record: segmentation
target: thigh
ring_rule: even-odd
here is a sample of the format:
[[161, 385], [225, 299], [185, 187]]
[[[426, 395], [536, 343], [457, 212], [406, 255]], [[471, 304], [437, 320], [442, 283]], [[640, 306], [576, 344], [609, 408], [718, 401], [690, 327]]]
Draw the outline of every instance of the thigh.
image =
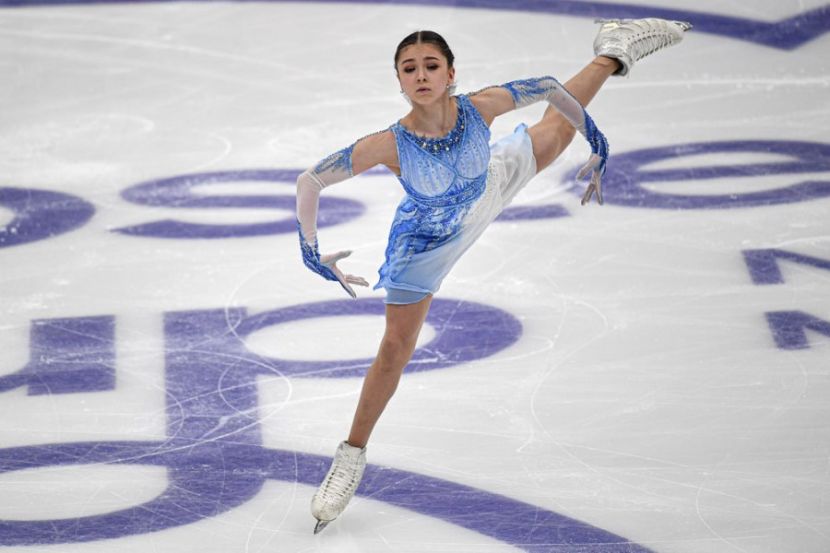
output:
[[532, 141], [537, 173], [541, 171], [555, 161], [571, 142], [576, 132], [572, 125], [558, 113], [550, 114], [546, 113], [542, 120], [527, 129]]
[[429, 310], [433, 296], [429, 293], [425, 298], [416, 303], [410, 304], [386, 304], [386, 323], [385, 338], [394, 340], [397, 342], [411, 343], [413, 348]]

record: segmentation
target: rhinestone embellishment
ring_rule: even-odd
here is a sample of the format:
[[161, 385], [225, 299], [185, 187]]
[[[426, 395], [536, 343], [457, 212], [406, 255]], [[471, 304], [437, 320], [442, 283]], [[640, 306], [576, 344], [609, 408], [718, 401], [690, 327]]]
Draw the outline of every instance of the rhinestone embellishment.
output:
[[464, 110], [459, 108], [456, 124], [452, 130], [445, 136], [436, 138], [419, 136], [404, 128], [404, 131], [416, 139], [422, 149], [436, 153], [442, 150], [449, 152], [454, 146], [460, 142], [463, 137], [465, 128], [464, 119]]

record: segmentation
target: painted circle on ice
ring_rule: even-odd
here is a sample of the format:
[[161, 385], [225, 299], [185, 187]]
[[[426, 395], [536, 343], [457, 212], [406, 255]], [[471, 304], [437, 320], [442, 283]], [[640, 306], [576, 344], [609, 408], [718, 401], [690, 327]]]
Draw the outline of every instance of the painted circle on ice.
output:
[[[798, 175], [830, 171], [830, 145], [813, 142], [791, 141], [755, 141], [729, 141], [682, 144], [637, 150], [611, 156], [604, 179], [603, 195], [607, 204], [639, 208], [674, 209], [720, 209], [751, 208], [809, 201], [830, 196], [830, 181], [811, 178], [770, 189], [739, 193], [719, 193], [685, 194], [651, 190], [644, 185], [657, 182], [672, 183], [695, 180], [704, 183], [718, 178], [743, 179], [773, 175]], [[775, 161], [752, 163], [740, 163], [665, 169], [648, 169], [648, 165], [657, 162], [711, 154], [738, 156], [752, 153], [773, 156]], [[575, 172], [565, 178], [573, 180]]]
[[[405, 372], [410, 373], [438, 369], [491, 356], [516, 342], [522, 333], [521, 323], [513, 316], [502, 310], [478, 303], [440, 298], [434, 298], [425, 323], [434, 329], [434, 339], [416, 349]], [[379, 299], [339, 300], [287, 307], [245, 318], [235, 330], [241, 337], [246, 337], [268, 326], [313, 318], [364, 315], [384, 316], [386, 305]], [[372, 362], [372, 358], [348, 360], [336, 360], [316, 361], [263, 358], [276, 372], [291, 377], [335, 378], [362, 376]]]
[[[290, 169], [256, 170], [255, 169], [186, 174], [140, 183], [127, 188], [121, 195], [127, 201], [140, 205], [185, 209], [276, 209], [287, 212], [282, 218], [270, 222], [226, 224], [203, 224], [172, 220], [162, 220], [116, 229], [123, 234], [146, 237], [181, 239], [207, 239], [244, 237], [297, 233], [297, 222], [295, 212], [296, 201], [293, 189], [286, 189], [290, 194], [249, 195], [237, 194], [199, 194], [200, 190], [210, 189], [210, 185], [249, 182], [275, 182], [293, 185], [302, 171]], [[345, 223], [358, 217], [364, 213], [365, 207], [361, 202], [327, 195], [320, 198], [317, 224], [319, 228]]]
[[[0, 520], [0, 544], [12, 546], [82, 542], [130, 536], [182, 526], [216, 516], [251, 500], [269, 478], [316, 486], [324, 477], [331, 459], [293, 451], [279, 451], [262, 447], [257, 379], [277, 368], [287, 376], [312, 377], [311, 371], [329, 377], [350, 377], [362, 370], [350, 360], [334, 366], [294, 365], [288, 360], [266, 360], [246, 350], [244, 336], [266, 326], [317, 317], [367, 315], [381, 316], [386, 308], [380, 299], [334, 301], [295, 306], [250, 316], [241, 308], [169, 312], [164, 317], [165, 346], [166, 440], [155, 442], [100, 442], [56, 444], [0, 449], [0, 473], [68, 465], [144, 465], [167, 468], [167, 485], [161, 494], [139, 505], [90, 516], [50, 520]], [[545, 509], [483, 490], [396, 469], [369, 466], [358, 494], [446, 521], [528, 551], [578, 545], [605, 553], [638, 553], [648, 551], [616, 535]], [[434, 300], [429, 322], [435, 329], [435, 338], [420, 348], [418, 370], [443, 368], [492, 355], [514, 343], [521, 333], [521, 324], [511, 315], [492, 306], [441, 298]], [[34, 334], [36, 350], [48, 358], [57, 351], [81, 364], [81, 370], [93, 370], [101, 355], [82, 356], [95, 341], [114, 343], [109, 317], [38, 321], [38, 328], [54, 330]], [[22, 374], [0, 376], [0, 389], [9, 390], [32, 384]], [[64, 388], [66, 394], [83, 390]]]

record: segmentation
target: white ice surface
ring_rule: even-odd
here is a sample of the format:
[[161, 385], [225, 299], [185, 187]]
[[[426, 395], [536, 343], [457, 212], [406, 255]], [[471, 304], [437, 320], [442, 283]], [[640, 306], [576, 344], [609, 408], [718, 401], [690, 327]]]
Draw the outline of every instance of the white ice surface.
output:
[[[830, 271], [781, 263], [786, 285], [753, 286], [741, 250], [776, 247], [830, 260], [830, 199], [748, 209], [671, 211], [610, 205], [581, 207], [562, 179], [585, 157], [586, 146], [576, 141], [557, 163], [530, 183], [515, 205], [562, 204], [572, 216], [558, 219], [495, 223], [447, 278], [438, 297], [486, 303], [519, 318], [524, 331], [518, 343], [491, 357], [451, 368], [407, 375], [372, 439], [369, 462], [474, 486], [579, 519], [662, 553], [826, 553], [830, 548], [830, 338], [811, 332], [809, 350], [777, 350], [763, 313], [797, 309], [830, 321]], [[285, 216], [285, 210], [181, 210], [130, 204], [119, 193], [139, 182], [196, 172], [305, 167], [369, 132], [384, 128], [407, 113], [391, 68], [394, 45], [412, 29], [433, 28], [446, 36], [455, 50], [461, 91], [545, 73], [567, 78], [589, 60], [595, 25], [587, 18], [498, 11], [398, 6], [244, 2], [105, 5], [0, 9], [0, 185], [60, 191], [83, 197], [97, 209], [90, 222], [70, 233], [0, 251], [0, 377], [27, 364], [30, 321], [42, 318], [117, 316], [117, 388], [109, 392], [30, 396], [20, 389], [0, 394], [0, 448], [100, 440], [163, 440], [166, 432], [162, 314], [175, 311], [245, 307], [252, 313], [345, 297], [338, 286], [320, 280], [302, 266], [295, 234], [224, 240], [161, 240], [122, 235], [112, 229], [168, 218], [211, 224], [260, 222]], [[828, 39], [825, 35], [794, 50], [781, 50], [694, 31], [681, 46], [638, 64], [629, 79], [610, 80], [589, 108], [617, 154], [665, 145], [726, 140], [791, 140], [826, 143], [830, 124]], [[176, 551], [515, 551], [491, 538], [372, 500], [359, 499], [321, 536], [311, 536], [310, 486], [270, 480], [251, 501], [219, 516], [160, 532], [87, 543], [9, 547], [13, 552]], [[140, 503], [164, 487], [165, 473], [145, 468], [80, 465], [71, 469], [43, 469], [0, 474], [0, 519], [30, 520], [89, 515]], [[292, 379], [275, 376], [257, 380], [264, 447], [330, 455], [347, 430], [360, 387], [359, 379]], [[319, 232], [323, 251], [354, 249], [346, 270], [372, 280], [383, 256], [388, 226], [402, 191], [392, 176], [361, 176], [330, 191], [368, 206], [363, 217]], [[250, 348], [287, 359], [371, 357], [382, 329], [382, 318], [354, 317], [300, 323], [250, 337]], [[682, 0], [671, 7], [774, 21], [820, 6], [821, 2], [723, 2]], [[775, 189], [795, 182], [787, 175], [649, 184], [654, 189], [701, 195]], [[779, 154], [715, 154], [654, 163], [649, 169], [778, 162]], [[205, 193], [291, 194], [291, 185], [241, 183]], [[506, 115], [493, 125], [494, 137], [541, 116], [540, 106]], [[827, 178], [819, 172], [796, 175], [802, 180]], [[383, 297], [380, 292], [360, 291], [361, 297]], [[12, 218], [0, 207], [0, 226]]]

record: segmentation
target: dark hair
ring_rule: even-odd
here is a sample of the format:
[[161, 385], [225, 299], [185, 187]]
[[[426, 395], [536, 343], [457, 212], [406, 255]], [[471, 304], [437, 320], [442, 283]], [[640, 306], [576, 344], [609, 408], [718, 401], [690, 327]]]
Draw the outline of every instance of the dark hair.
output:
[[442, 36], [435, 32], [426, 30], [417, 31], [409, 35], [401, 41], [396, 50], [394, 58], [394, 67], [397, 69], [398, 60], [403, 49], [409, 46], [416, 44], [428, 43], [437, 46], [448, 62], [448, 66], [452, 69], [454, 61], [454, 56], [448, 44]]

